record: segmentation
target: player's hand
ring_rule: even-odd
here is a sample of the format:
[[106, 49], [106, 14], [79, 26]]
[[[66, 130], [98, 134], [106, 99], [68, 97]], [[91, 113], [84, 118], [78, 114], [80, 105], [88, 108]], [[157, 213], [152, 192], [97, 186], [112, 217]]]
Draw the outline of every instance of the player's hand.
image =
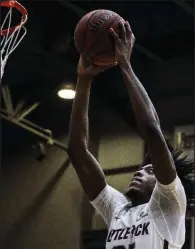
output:
[[119, 37], [116, 33], [111, 27], [110, 32], [110, 33], [114, 41], [115, 47], [115, 56], [116, 60], [120, 66], [123, 62], [129, 61], [132, 51], [135, 40], [135, 38], [130, 27], [129, 23], [127, 21], [124, 23], [120, 22], [119, 25]]
[[89, 78], [93, 78], [93, 77], [98, 75], [100, 73], [112, 67], [117, 65], [117, 63], [113, 63], [113, 64], [105, 66], [98, 66], [93, 64], [89, 64], [91, 63], [82, 55], [80, 55], [79, 63], [78, 64], [77, 68], [77, 72], [79, 76], [84, 76]]

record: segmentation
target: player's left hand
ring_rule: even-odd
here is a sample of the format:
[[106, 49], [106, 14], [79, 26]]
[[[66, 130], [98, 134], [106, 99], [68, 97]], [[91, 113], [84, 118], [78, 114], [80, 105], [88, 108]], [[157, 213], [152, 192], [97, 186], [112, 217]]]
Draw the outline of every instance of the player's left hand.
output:
[[117, 65], [117, 63], [114, 63], [110, 65], [104, 66], [99, 66], [92, 64], [90, 64], [84, 56], [85, 55], [80, 55], [79, 63], [78, 64], [77, 68], [77, 72], [79, 76], [84, 76], [92, 78], [92, 77], [96, 76], [100, 73], [112, 67]]
[[128, 21], [124, 22], [126, 23], [120, 22], [119, 25], [119, 37], [116, 33], [111, 27], [110, 31], [111, 35], [114, 41], [115, 47], [115, 58], [119, 65], [123, 64], [122, 63], [130, 60], [130, 58], [135, 40], [135, 38], [133, 34], [130, 26]]

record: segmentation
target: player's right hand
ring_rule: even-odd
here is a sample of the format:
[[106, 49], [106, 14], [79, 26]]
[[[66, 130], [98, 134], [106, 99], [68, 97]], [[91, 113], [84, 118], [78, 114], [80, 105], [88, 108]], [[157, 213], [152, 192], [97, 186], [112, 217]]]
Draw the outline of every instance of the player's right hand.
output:
[[111, 27], [110, 32], [112, 37], [114, 41], [115, 47], [115, 58], [119, 65], [123, 64], [122, 63], [130, 60], [130, 58], [134, 44], [135, 40], [134, 34], [133, 34], [130, 26], [128, 22], [126, 21], [125, 23], [121, 22], [119, 22], [119, 36]]
[[90, 78], [94, 78], [93, 77], [98, 75], [100, 73], [112, 67], [117, 65], [117, 63], [114, 63], [110, 65], [104, 66], [99, 66], [92, 64], [89, 63], [87, 59], [84, 55], [80, 55], [79, 64], [78, 62], [77, 70], [77, 74], [80, 76], [85, 76]]

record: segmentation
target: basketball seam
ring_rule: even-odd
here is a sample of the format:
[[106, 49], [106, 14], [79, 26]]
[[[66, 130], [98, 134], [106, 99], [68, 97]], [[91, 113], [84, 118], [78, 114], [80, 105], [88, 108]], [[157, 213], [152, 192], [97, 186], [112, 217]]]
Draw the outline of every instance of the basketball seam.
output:
[[83, 39], [81, 49], [82, 52], [85, 44], [86, 37], [86, 33], [88, 30], [88, 26], [91, 19], [97, 12], [99, 10], [96, 10], [89, 18], [86, 23], [85, 26], [83, 35]]
[[[110, 47], [109, 49], [107, 49], [98, 53], [94, 54], [96, 55], [94, 56], [103, 54], [109, 51], [111, 51]], [[114, 49], [115, 50], [114, 48], [114, 44], [112, 40], [111, 41], [113, 45], [112, 50], [113, 53], [115, 53]], [[111, 26], [113, 23], [112, 21]]]
[[[93, 49], [94, 45], [100, 40], [101, 36], [105, 31], [104, 29], [99, 35], [92, 45], [88, 48], [88, 51]], [[112, 21], [108, 27], [110, 28], [113, 23], [115, 22], [115, 17], [117, 16], [114, 16]]]

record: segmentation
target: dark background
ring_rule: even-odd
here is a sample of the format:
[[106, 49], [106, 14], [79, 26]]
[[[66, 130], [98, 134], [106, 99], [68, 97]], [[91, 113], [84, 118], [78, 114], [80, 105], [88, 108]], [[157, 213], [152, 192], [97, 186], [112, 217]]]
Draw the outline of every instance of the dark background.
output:
[[[193, 123], [193, 94], [194, 90], [193, 77], [193, 1], [114, 1], [100, 2], [88, 1], [84, 2], [60, 1], [22, 1], [29, 14], [26, 26], [28, 31], [26, 37], [10, 57], [7, 64], [3, 80], [4, 85], [8, 84], [11, 92], [13, 102], [15, 107], [20, 100], [24, 100], [26, 107], [40, 100], [40, 106], [28, 116], [28, 119], [40, 125], [53, 131], [54, 137], [67, 132], [72, 101], [61, 100], [56, 95], [57, 90], [63, 82], [69, 81], [76, 82], [76, 67], [78, 59], [78, 54], [75, 49], [73, 36], [76, 24], [85, 12], [100, 8], [110, 9], [119, 13], [125, 19], [129, 21], [136, 38], [136, 42], [132, 57], [133, 68], [151, 97], [159, 114], [163, 129], [171, 130], [174, 126], [182, 124]], [[115, 68], [108, 71], [98, 77], [93, 85], [91, 100], [92, 105], [99, 109], [109, 106], [115, 109], [130, 126], [135, 127], [135, 122], [131, 107], [119, 70]], [[2, 122], [2, 152], [14, 151], [33, 142], [35, 138], [30, 134], [3, 121]]]

